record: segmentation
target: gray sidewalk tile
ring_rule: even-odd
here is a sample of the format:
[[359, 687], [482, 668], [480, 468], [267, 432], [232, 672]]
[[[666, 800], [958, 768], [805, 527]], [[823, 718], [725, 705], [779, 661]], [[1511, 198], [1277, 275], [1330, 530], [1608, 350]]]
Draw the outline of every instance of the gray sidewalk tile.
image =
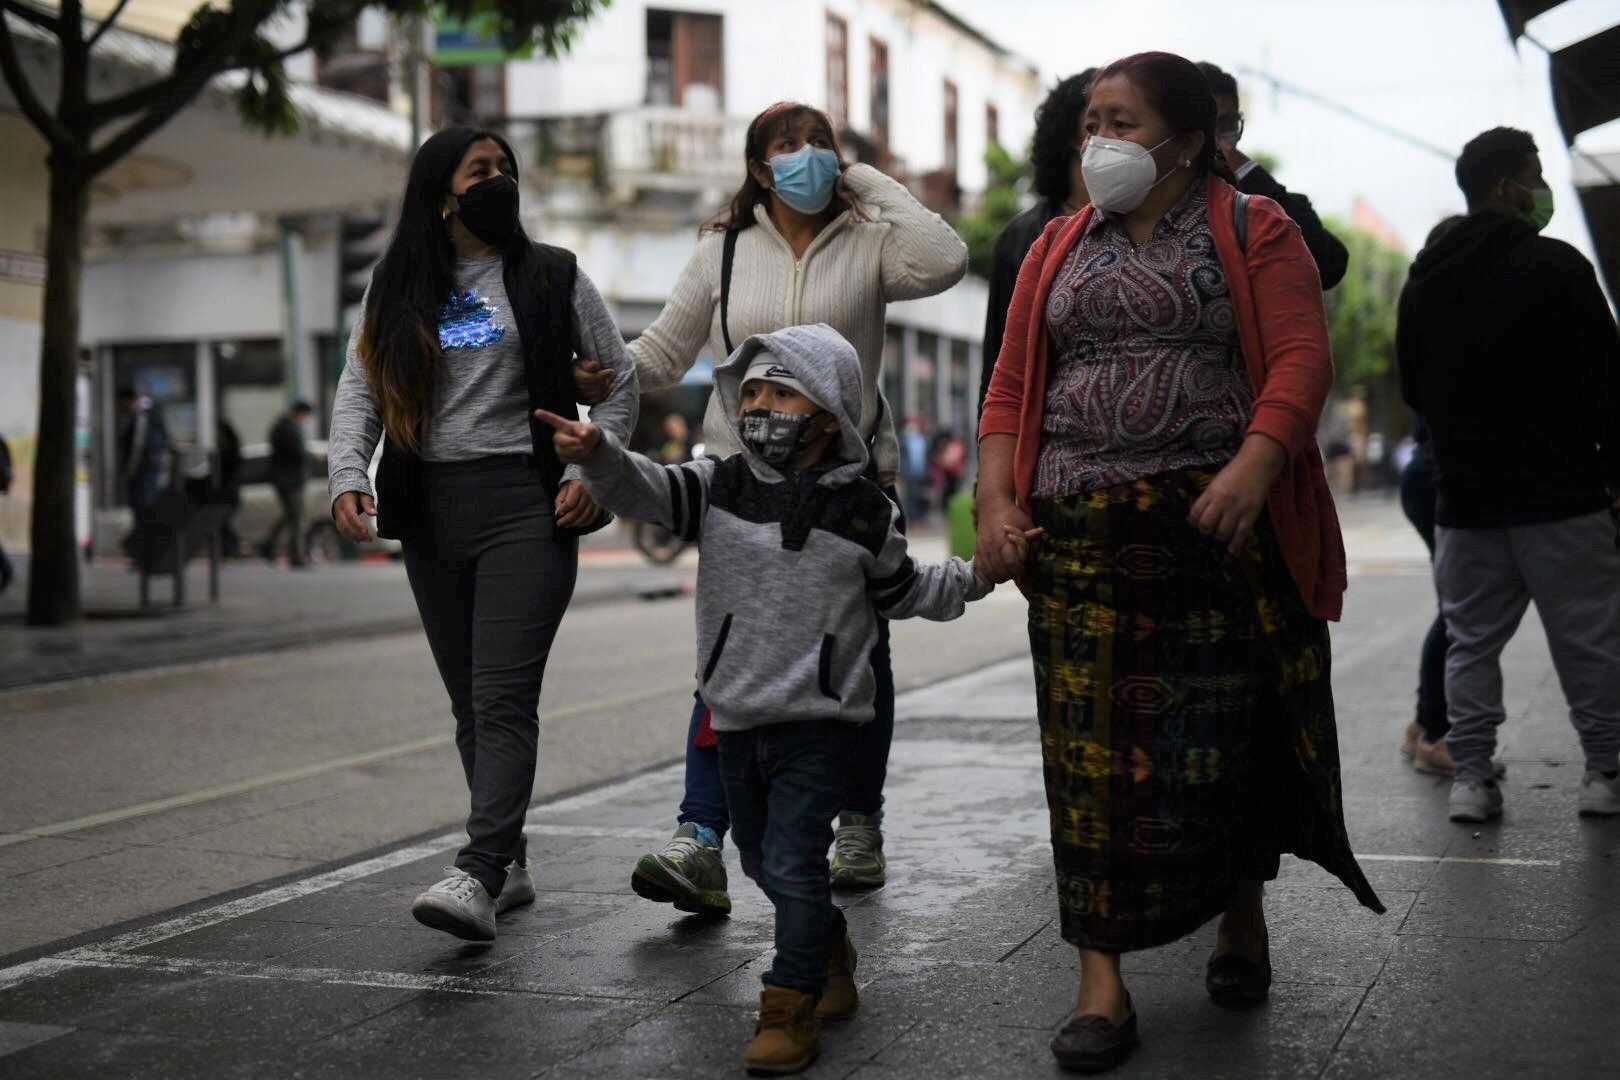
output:
[[293, 1074], [302, 1077], [416, 1076], [496, 1078], [532, 1076], [549, 1064], [610, 1040], [661, 1006], [653, 1003], [605, 1000], [582, 1000], [531, 994], [479, 995], [425, 992], [382, 1014], [304, 1048]]
[[0, 1059], [29, 1047], [71, 1033], [74, 1029], [69, 1027], [6, 1021], [0, 1021]]

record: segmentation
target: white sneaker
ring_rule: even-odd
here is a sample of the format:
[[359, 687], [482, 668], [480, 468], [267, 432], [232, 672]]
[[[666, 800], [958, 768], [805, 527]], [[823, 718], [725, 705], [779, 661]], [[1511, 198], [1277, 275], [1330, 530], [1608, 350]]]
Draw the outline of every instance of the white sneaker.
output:
[[1453, 780], [1448, 802], [1449, 819], [1454, 822], [1481, 823], [1500, 815], [1504, 803], [1500, 789], [1494, 782], [1469, 778]]
[[534, 902], [536, 893], [532, 875], [527, 867], [514, 862], [505, 867], [507, 875], [500, 894], [495, 902], [495, 914], [504, 913], [512, 908]]
[[1598, 772], [1587, 770], [1582, 779], [1578, 796], [1578, 814], [1584, 817], [1603, 817], [1620, 815], [1620, 773], [1611, 779]]
[[412, 906], [412, 915], [422, 924], [466, 940], [484, 942], [494, 941], [496, 936], [495, 901], [478, 880], [463, 870], [452, 866], [444, 868], [450, 876], [432, 886], [417, 897]]

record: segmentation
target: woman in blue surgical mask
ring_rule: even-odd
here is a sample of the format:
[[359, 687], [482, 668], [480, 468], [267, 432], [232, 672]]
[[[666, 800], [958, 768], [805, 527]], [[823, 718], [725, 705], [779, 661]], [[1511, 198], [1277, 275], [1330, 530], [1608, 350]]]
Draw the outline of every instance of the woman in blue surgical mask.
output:
[[[788, 101], [766, 109], [750, 123], [744, 143], [744, 182], [724, 210], [702, 230], [696, 250], [655, 322], [629, 347], [644, 391], [675, 386], [705, 351], [718, 360], [751, 336], [793, 325], [826, 323], [854, 344], [861, 361], [865, 397], [860, 426], [870, 442], [878, 479], [892, 499], [900, 459], [893, 412], [880, 393], [887, 302], [939, 294], [959, 282], [967, 268], [967, 248], [948, 223], [918, 203], [904, 186], [868, 164], [845, 164], [831, 121], [823, 112]], [[730, 823], [720, 783], [714, 739], [699, 698], [690, 718], [685, 792], [674, 837], [664, 849], [643, 856], [634, 868], [631, 885], [643, 897], [702, 914], [724, 914], [731, 908], [719, 844]], [[830, 871], [834, 887], [870, 888], [883, 883], [886, 863], [882, 845], [882, 795], [893, 722], [894, 684], [885, 623], [872, 656], [877, 718], [863, 726], [861, 760], [839, 825]], [[704, 422], [704, 437], [715, 454], [736, 451], [732, 424], [719, 412], [716, 395]], [[575, 380], [582, 400], [588, 403], [611, 386], [611, 376], [594, 373], [587, 361]]]

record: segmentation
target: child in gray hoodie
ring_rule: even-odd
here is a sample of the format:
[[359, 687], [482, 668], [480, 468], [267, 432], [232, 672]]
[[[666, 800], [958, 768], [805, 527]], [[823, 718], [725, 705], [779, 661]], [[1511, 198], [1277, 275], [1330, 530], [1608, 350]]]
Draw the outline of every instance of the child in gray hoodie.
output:
[[877, 617], [952, 620], [994, 587], [962, 559], [921, 566], [908, 553], [897, 509], [867, 475], [868, 448], [856, 425], [861, 412], [861, 370], [854, 348], [829, 326], [811, 324], [749, 338], [714, 374], [726, 415], [738, 418], [741, 452], [665, 467], [624, 449], [592, 424], [537, 413], [556, 429], [555, 444], [563, 460], [579, 462], [592, 497], [615, 513], [660, 524], [702, 545], [697, 588], [698, 678], [719, 742], [720, 765], [743, 871], [766, 892], [776, 909], [776, 955], [762, 994], [758, 1030], [744, 1058], [749, 1070], [782, 1073], [804, 1069], [818, 1053], [819, 1020], [847, 1017], [856, 1007], [855, 957], [842, 913], [831, 901], [827, 855], [850, 768], [855, 726], [873, 719], [874, 684], [869, 657], [877, 634]]

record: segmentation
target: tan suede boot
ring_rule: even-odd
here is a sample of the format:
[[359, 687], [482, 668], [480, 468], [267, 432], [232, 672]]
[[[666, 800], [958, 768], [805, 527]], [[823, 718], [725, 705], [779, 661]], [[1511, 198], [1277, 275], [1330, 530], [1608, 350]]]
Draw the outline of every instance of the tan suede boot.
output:
[[807, 1068], [819, 1054], [819, 1023], [815, 1015], [815, 1000], [812, 995], [783, 987], [767, 986], [761, 994], [759, 1017], [754, 1038], [745, 1052], [744, 1065], [753, 1074], [776, 1075], [795, 1073]]
[[846, 934], [833, 948], [828, 964], [826, 985], [815, 1014], [818, 1020], [827, 1021], [841, 1020], [849, 1017], [857, 1010], [859, 999], [855, 979], [855, 971], [858, 957], [854, 946]]

